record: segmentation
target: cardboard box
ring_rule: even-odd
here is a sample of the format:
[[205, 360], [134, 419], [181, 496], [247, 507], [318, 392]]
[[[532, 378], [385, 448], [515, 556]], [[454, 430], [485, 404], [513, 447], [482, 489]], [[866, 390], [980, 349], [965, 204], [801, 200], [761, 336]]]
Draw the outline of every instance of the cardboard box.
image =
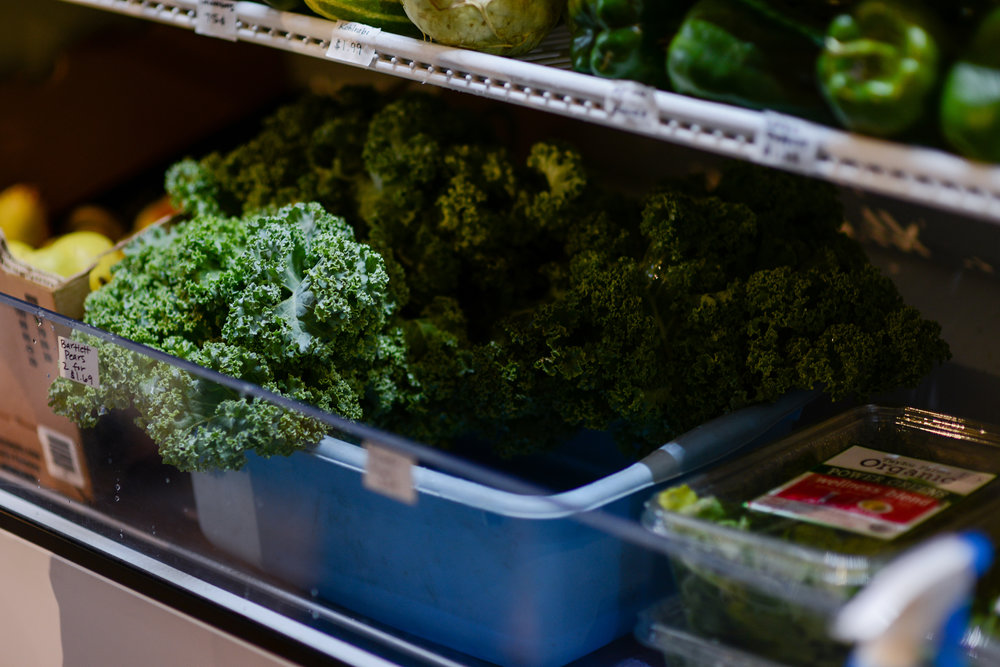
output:
[[[54, 414], [48, 406], [48, 387], [58, 374], [58, 339], [53, 326], [26, 310], [4, 305], [0, 307], [0, 342], [4, 351], [0, 374], [0, 467], [78, 500], [89, 500], [93, 490], [78, 427], [68, 419]], [[30, 304], [77, 319], [82, 316], [84, 299], [89, 291], [88, 270], [66, 279], [32, 269], [12, 256], [0, 235], [0, 291]]]
[[[13, 257], [0, 230], [0, 291], [26, 303], [22, 309], [0, 303], [0, 347], [4, 352], [0, 366], [0, 468], [78, 500], [85, 501], [94, 498], [93, 478], [80, 429], [69, 419], [53, 413], [48, 404], [48, 390], [52, 381], [60, 376], [59, 337], [68, 338], [73, 334], [69, 327], [57, 326], [32, 312], [32, 307], [39, 307], [75, 320], [83, 318], [85, 297], [90, 293], [89, 274], [97, 259], [87, 268], [71, 277], [65, 278], [35, 269]], [[167, 215], [141, 230], [122, 239], [109, 252], [120, 250], [140, 234], [169, 223], [171, 216]]]

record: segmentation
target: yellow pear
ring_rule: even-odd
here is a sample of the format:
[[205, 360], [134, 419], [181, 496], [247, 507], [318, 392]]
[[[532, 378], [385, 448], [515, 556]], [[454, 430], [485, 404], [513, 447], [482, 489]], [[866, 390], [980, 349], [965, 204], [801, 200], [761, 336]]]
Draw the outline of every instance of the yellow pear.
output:
[[89, 231], [75, 231], [59, 236], [43, 247], [37, 250], [34, 255], [34, 261], [38, 267], [65, 277], [74, 275], [92, 266], [100, 255], [111, 249], [114, 245], [111, 239], [97, 232]]
[[49, 236], [49, 227], [46, 213], [39, 191], [36, 187], [25, 184], [14, 184], [0, 191], [0, 228], [8, 241], [19, 241], [34, 247], [41, 245]]
[[97, 263], [91, 270], [89, 274], [89, 286], [91, 291], [97, 290], [104, 285], [110, 282], [112, 278], [111, 267], [119, 262], [125, 256], [123, 251], [119, 249], [107, 253], [101, 256]]
[[7, 240], [7, 246], [11, 254], [17, 259], [24, 263], [31, 265], [31, 259], [36, 249], [21, 241], [13, 240]]
[[88, 204], [78, 206], [72, 210], [62, 227], [66, 232], [81, 231], [95, 231], [115, 241], [121, 238], [125, 232], [124, 224], [112, 213], [107, 209], [101, 206]]

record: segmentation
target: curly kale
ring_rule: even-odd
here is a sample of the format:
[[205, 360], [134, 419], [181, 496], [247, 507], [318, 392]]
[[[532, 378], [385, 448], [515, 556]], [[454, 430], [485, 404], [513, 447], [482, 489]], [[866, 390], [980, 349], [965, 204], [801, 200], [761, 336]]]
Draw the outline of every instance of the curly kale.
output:
[[665, 190], [646, 199], [641, 228], [650, 241], [645, 261], [651, 303], [675, 378], [672, 382], [673, 423], [693, 425], [718, 413], [774, 399], [794, 389], [823, 390], [834, 398], [862, 398], [917, 383], [936, 364], [951, 357], [947, 344], [940, 337], [940, 326], [926, 320], [905, 304], [891, 281], [868, 262], [859, 246], [838, 231], [841, 215], [828, 186], [797, 177], [741, 165], [726, 173], [712, 195]]
[[543, 185], [532, 191], [526, 191], [526, 215], [537, 225], [543, 228], [554, 225], [563, 225], [573, 219], [569, 214], [580, 201], [587, 188], [587, 172], [581, 155], [576, 148], [562, 143], [554, 142], [538, 142], [531, 147], [525, 165], [544, 179]]
[[[829, 185], [741, 166], [725, 173], [713, 191], [695, 189], [689, 182], [668, 184], [649, 193], [635, 216], [627, 207], [603, 210], [580, 218], [565, 238], [565, 264], [547, 274], [551, 290], [530, 309], [505, 315], [493, 335], [484, 377], [495, 386], [490, 405], [475, 405], [478, 412], [506, 424], [506, 449], [524, 452], [578, 428], [611, 431], [629, 453], [640, 454], [714, 417], [753, 404], [771, 401], [795, 389], [821, 390], [836, 398], [862, 398], [918, 383], [934, 365], [950, 357], [939, 327], [903, 303], [892, 282], [866, 260], [859, 246], [838, 231], [839, 210], [822, 210], [809, 220], [807, 201], [832, 202]], [[471, 379], [462, 397], [487, 396]], [[735, 201], [735, 192], [760, 193]], [[776, 235], [775, 229], [794, 227], [795, 231]]]
[[[471, 436], [506, 454], [537, 451], [581, 429], [610, 430], [628, 452], [638, 455], [715, 416], [798, 389], [823, 389], [834, 397], [867, 396], [914, 383], [950, 354], [937, 326], [903, 303], [893, 285], [870, 265], [860, 247], [843, 233], [836, 189], [798, 176], [741, 163], [728, 166], [717, 181], [676, 180], [637, 198], [609, 193], [589, 179], [582, 153], [559, 141], [539, 141], [518, 155], [482, 119], [424, 91], [392, 96], [350, 87], [332, 98], [308, 95], [271, 115], [254, 138], [233, 150], [175, 164], [167, 174], [167, 188], [192, 218], [191, 234], [168, 231], [131, 250], [109, 291], [100, 290], [89, 301], [95, 325], [198, 362], [337, 414], [359, 419], [438, 446]], [[283, 225], [271, 225], [268, 214], [296, 201], [315, 201], [339, 217], [308, 232], [309, 215], [282, 213]], [[242, 365], [208, 341], [248, 351]], [[319, 258], [298, 239], [315, 237], [330, 253]], [[239, 249], [239, 270], [226, 263], [230, 247]]]
[[[348, 419], [363, 419], [403, 401], [407, 392], [403, 333], [392, 320], [396, 307], [388, 288], [389, 277], [379, 254], [356, 240], [352, 229], [340, 218], [327, 214], [317, 203], [297, 204], [245, 219], [197, 217], [132, 244], [110, 283], [87, 297], [84, 318], [87, 323]], [[138, 422], [158, 444], [164, 461], [189, 470], [240, 466], [246, 449], [265, 455], [288, 452], [316, 440], [324, 430], [320, 424], [296, 413], [163, 363], [111, 346], [100, 346], [106, 389], [95, 390], [81, 385], [53, 387], [53, 408], [86, 424], [103, 409], [135, 408]]]
[[757, 271], [746, 283], [748, 346], [747, 366], [758, 389], [755, 399], [768, 400], [798, 386], [822, 388], [835, 399], [868, 396], [902, 386], [913, 386], [932, 369], [934, 364], [949, 357], [948, 345], [940, 339], [940, 326], [923, 319], [915, 309], [906, 305], [890, 280], [871, 265], [855, 267], [839, 265], [832, 252], [819, 253], [814, 263], [795, 273], [788, 267]]
[[359, 230], [384, 257], [404, 290], [407, 312], [414, 316], [440, 295], [457, 299], [466, 310], [476, 336], [489, 327], [490, 314], [483, 310], [487, 304], [494, 314], [519, 307], [547, 288], [538, 279], [537, 266], [559, 252], [561, 229], [567, 227], [584, 205], [586, 176], [581, 155], [571, 148], [539, 142], [522, 161], [514, 158], [506, 147], [495, 141], [489, 127], [468, 114], [447, 107], [440, 98], [423, 93], [410, 93], [386, 105], [371, 117], [363, 154], [369, 179], [358, 187]]
[[[405, 232], [406, 228], [415, 226], [426, 206], [433, 198], [433, 193], [444, 164], [444, 152], [453, 145], [470, 142], [485, 142], [489, 137], [476, 136], [476, 128], [467, 116], [450, 107], [439, 97], [420, 92], [411, 92], [387, 103], [375, 112], [360, 135], [362, 146], [360, 153], [366, 178], [360, 183], [357, 197], [360, 217], [373, 233], [395, 237]], [[485, 132], [485, 128], [478, 128], [481, 135]]]
[[176, 206], [188, 213], [239, 216], [275, 208], [296, 202], [315, 201], [343, 216], [353, 214], [355, 181], [365, 173], [361, 157], [369, 117], [387, 101], [371, 87], [353, 86], [343, 89], [336, 97], [314, 94], [306, 95], [281, 107], [264, 119], [259, 130], [253, 137], [229, 151], [216, 151], [198, 159], [188, 158], [168, 167], [164, 185]]

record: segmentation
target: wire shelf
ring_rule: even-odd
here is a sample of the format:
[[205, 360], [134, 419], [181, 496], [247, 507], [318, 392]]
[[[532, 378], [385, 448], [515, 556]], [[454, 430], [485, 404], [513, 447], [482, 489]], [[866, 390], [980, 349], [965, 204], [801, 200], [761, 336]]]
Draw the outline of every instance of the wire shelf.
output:
[[[554, 113], [734, 158], [751, 161], [824, 179], [836, 184], [1000, 223], [1000, 167], [967, 160], [940, 150], [868, 138], [778, 113], [751, 110], [688, 97], [627, 81], [615, 81], [571, 71], [568, 54], [570, 37], [565, 27], [556, 28], [535, 51], [519, 58], [495, 56], [375, 30], [358, 39], [369, 57], [349, 59], [331, 53], [331, 41], [343, 23], [312, 16], [275, 10], [256, 2], [215, 2], [211, 5], [229, 5], [236, 26], [226, 37], [322, 59], [328, 59], [405, 79]], [[199, 0], [64, 0], [70, 2], [203, 32], [198, 25]]]

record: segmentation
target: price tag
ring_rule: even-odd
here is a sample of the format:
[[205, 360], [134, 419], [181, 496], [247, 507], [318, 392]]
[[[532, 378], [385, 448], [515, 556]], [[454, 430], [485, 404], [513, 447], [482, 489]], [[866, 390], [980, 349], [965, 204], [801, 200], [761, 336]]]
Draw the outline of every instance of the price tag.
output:
[[810, 124], [797, 118], [768, 111], [764, 113], [764, 127], [756, 139], [760, 147], [760, 159], [763, 164], [803, 172], [811, 172], [817, 159], [819, 148], [819, 136]]
[[60, 376], [95, 388], [99, 387], [99, 357], [97, 348], [77, 341], [58, 336], [58, 367]]
[[371, 65], [375, 57], [377, 39], [382, 29], [355, 22], [338, 21], [333, 30], [330, 45], [326, 53], [326, 57], [343, 62], [367, 67]]
[[611, 92], [605, 100], [605, 107], [610, 117], [634, 128], [648, 130], [654, 130], [659, 124], [659, 111], [655, 97], [656, 89], [652, 87], [632, 81], [622, 81], [615, 84]]
[[237, 41], [237, 19], [235, 7], [236, 2], [231, 0], [198, 0], [195, 28], [196, 33], [220, 38], [232, 41]]
[[413, 472], [414, 460], [410, 457], [371, 442], [365, 442], [364, 446], [367, 452], [367, 462], [363, 478], [363, 485], [367, 488], [399, 501], [412, 505], [416, 503], [417, 495], [413, 480]]

